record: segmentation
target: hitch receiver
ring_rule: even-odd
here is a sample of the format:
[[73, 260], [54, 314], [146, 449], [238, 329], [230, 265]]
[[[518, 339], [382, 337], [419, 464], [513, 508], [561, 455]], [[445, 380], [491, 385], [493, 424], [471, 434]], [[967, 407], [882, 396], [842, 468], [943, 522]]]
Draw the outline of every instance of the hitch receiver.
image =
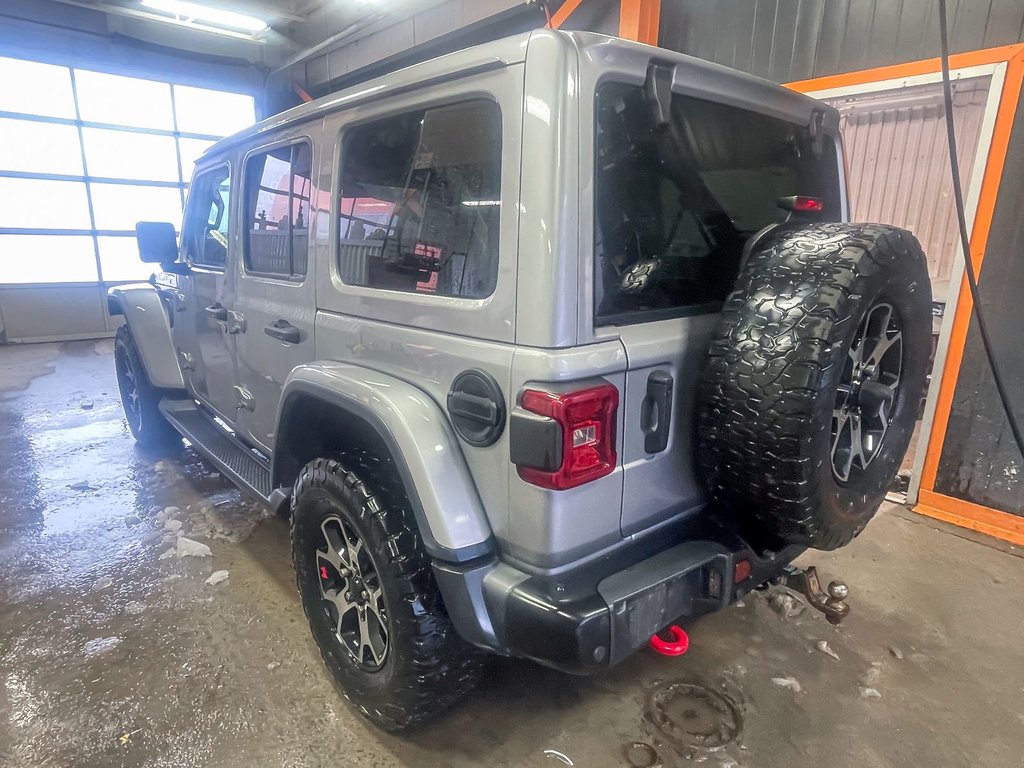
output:
[[812, 607], [824, 613], [830, 624], [838, 625], [849, 615], [850, 607], [846, 600], [850, 591], [844, 581], [832, 580], [828, 586], [827, 594], [822, 590], [815, 566], [810, 566], [805, 569], [790, 565], [786, 567], [783, 574], [778, 577], [777, 583], [790, 588], [804, 595]]

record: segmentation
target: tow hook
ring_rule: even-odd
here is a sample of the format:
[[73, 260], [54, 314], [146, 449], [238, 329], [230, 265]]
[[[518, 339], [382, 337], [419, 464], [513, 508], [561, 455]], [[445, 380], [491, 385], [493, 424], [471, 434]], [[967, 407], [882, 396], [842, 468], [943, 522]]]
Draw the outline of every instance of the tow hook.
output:
[[651, 637], [650, 642], [651, 648], [659, 654], [672, 657], [683, 655], [688, 650], [689, 642], [688, 636], [682, 628], [676, 625], [671, 625], [664, 630], [673, 636], [671, 640], [665, 640], [657, 633]]
[[822, 590], [815, 566], [809, 566], [805, 569], [790, 565], [786, 567], [783, 574], [778, 577], [777, 583], [794, 590], [805, 596], [810, 605], [825, 614], [826, 619], [833, 625], [838, 625], [849, 615], [850, 607], [846, 600], [850, 590], [844, 581], [832, 580], [828, 585], [827, 594]]

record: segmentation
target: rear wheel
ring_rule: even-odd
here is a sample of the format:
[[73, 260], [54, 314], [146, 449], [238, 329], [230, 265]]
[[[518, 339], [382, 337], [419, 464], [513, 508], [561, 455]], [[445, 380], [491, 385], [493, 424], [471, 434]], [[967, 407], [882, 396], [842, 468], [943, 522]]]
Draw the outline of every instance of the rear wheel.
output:
[[159, 409], [162, 392], [151, 384], [147, 376], [136, 345], [127, 324], [122, 324], [115, 335], [114, 354], [117, 381], [122, 403], [129, 429], [138, 443], [147, 449], [163, 450], [181, 445], [180, 436], [167, 421]]
[[292, 504], [292, 552], [299, 593], [315, 641], [327, 666], [341, 690], [363, 715], [385, 730], [400, 730], [433, 718], [446, 710], [474, 688], [481, 668], [479, 654], [460, 638], [449, 620], [410, 512], [389, 497], [389, 504], [354, 472], [335, 459], [317, 459], [304, 467], [295, 483]]
[[930, 353], [931, 301], [926, 261], [917, 240], [907, 231], [881, 225], [822, 224], [790, 231], [751, 256], [724, 306], [700, 387], [699, 459], [714, 500], [733, 513], [749, 536], [769, 546], [779, 541], [824, 549], [840, 548], [860, 532], [875, 513], [899, 467], [913, 432]]

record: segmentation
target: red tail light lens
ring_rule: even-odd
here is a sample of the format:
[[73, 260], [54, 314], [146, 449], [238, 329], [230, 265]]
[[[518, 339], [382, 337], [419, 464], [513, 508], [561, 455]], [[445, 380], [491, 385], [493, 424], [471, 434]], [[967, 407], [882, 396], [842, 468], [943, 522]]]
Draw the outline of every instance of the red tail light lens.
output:
[[820, 199], [809, 197], [796, 197], [794, 204], [794, 210], [808, 212], [821, 212], [824, 208], [824, 202]]
[[794, 212], [811, 213], [818, 213], [824, 211], [825, 205], [824, 201], [820, 198], [805, 196], [791, 196], [779, 198], [778, 203], [781, 208]]
[[552, 472], [524, 466], [518, 468], [519, 475], [526, 481], [539, 486], [556, 490], [568, 489], [610, 474], [617, 463], [615, 448], [615, 421], [619, 398], [617, 387], [609, 384], [574, 392], [556, 393], [533, 390], [523, 391], [520, 404], [523, 409], [554, 420], [561, 428], [561, 465]]

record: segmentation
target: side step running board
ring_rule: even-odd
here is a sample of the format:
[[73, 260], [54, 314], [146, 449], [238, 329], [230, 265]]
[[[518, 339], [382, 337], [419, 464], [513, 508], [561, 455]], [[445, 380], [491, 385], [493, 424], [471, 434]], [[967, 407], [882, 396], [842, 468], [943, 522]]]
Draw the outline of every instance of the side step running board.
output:
[[223, 474], [245, 490], [276, 509], [285, 499], [283, 492], [271, 488], [270, 465], [263, 456], [250, 449], [218, 424], [192, 400], [166, 398], [160, 402], [160, 409], [171, 425]]

